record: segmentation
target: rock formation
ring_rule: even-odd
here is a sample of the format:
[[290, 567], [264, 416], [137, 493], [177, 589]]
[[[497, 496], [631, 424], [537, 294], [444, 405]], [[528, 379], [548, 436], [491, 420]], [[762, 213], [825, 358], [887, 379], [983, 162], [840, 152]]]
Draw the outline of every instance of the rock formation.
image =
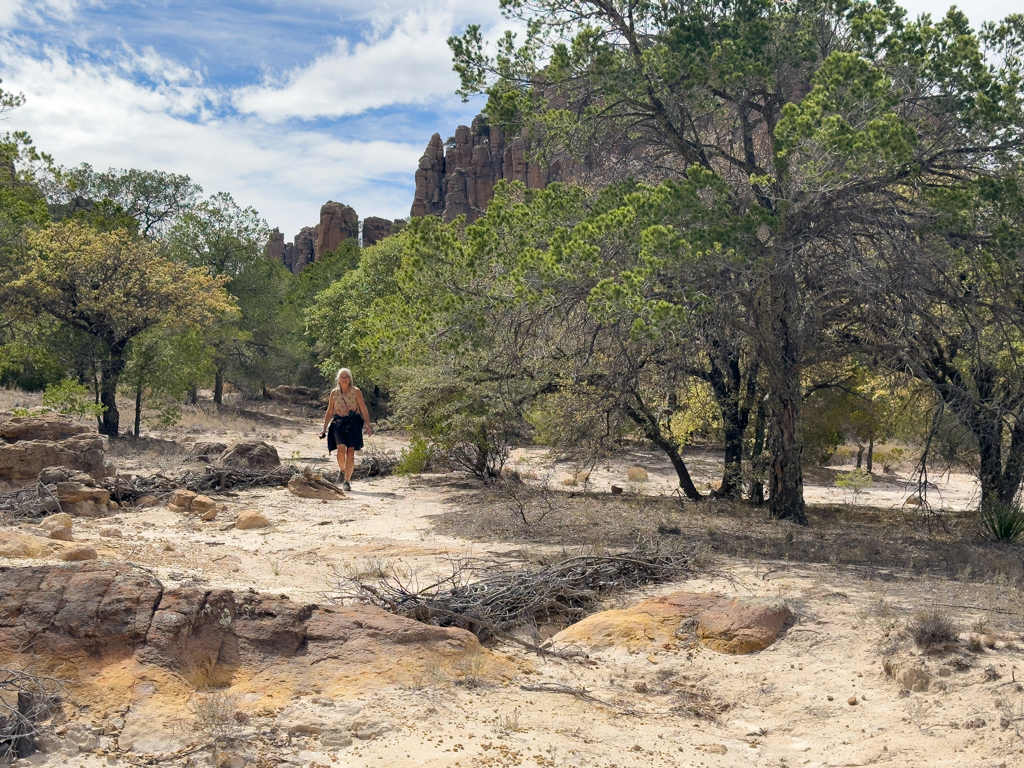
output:
[[98, 479], [106, 476], [105, 455], [107, 445], [106, 438], [97, 434], [90, 428], [58, 414], [43, 414], [36, 416], [11, 418], [0, 426], [0, 480], [21, 484], [35, 480], [43, 469], [54, 466], [63, 466], [86, 473]]
[[314, 254], [314, 260], [319, 261], [327, 253], [334, 250], [345, 240], [349, 238], [358, 238], [358, 217], [354, 209], [349, 206], [329, 201], [322, 206], [320, 213], [320, 222], [317, 228], [317, 236]]
[[704, 645], [720, 653], [745, 654], [763, 650], [775, 641], [792, 613], [782, 600], [771, 598], [730, 598], [714, 593], [677, 592], [663, 597], [649, 598], [627, 609], [603, 611], [589, 616], [554, 636], [552, 642], [557, 648], [575, 646], [593, 651], [620, 648], [633, 652], [676, 641], [684, 635], [692, 635]]
[[495, 184], [502, 179], [522, 182], [530, 189], [541, 189], [564, 174], [567, 165], [558, 159], [547, 166], [527, 159], [529, 146], [522, 137], [507, 137], [501, 129], [487, 126], [480, 115], [476, 117], [470, 127], [460, 125], [446, 147], [438, 133], [433, 135], [416, 171], [415, 193], [411, 216], [438, 215], [449, 221], [463, 214], [470, 223], [481, 215], [492, 198]]
[[390, 220], [377, 217], [369, 217], [364, 220], [362, 236], [362, 243], [364, 247], [369, 247], [379, 242], [390, 235], [394, 223]]
[[[359, 220], [356, 212], [352, 207], [329, 200], [321, 207], [319, 223], [312, 227], [304, 227], [295, 237], [293, 243], [286, 243], [283, 234], [276, 227], [271, 233], [265, 248], [265, 256], [282, 262], [293, 274], [297, 274], [309, 264], [322, 259], [325, 254], [335, 249], [347, 239], [357, 239], [359, 234]], [[373, 245], [391, 234], [395, 222], [377, 217], [368, 217], [364, 223], [364, 246]]]
[[[74, 690], [76, 701], [97, 711], [124, 713], [104, 731], [119, 751], [169, 752], [206, 737], [180, 728], [197, 688], [217, 687], [237, 698], [241, 711], [281, 710], [295, 702], [296, 694], [315, 688], [325, 696], [345, 700], [388, 685], [405, 684], [425, 670], [473, 658], [482, 678], [507, 680], [515, 670], [510, 663], [480, 647], [477, 638], [466, 630], [430, 626], [368, 606], [317, 606], [253, 593], [199, 587], [168, 590], [152, 573], [128, 564], [92, 560], [79, 563], [6, 569], [0, 575], [0, 663], [32, 663], [46, 669], [58, 665]], [[360, 738], [356, 722], [315, 724], [324, 731], [338, 727]], [[313, 725], [297, 719], [287, 730]]]

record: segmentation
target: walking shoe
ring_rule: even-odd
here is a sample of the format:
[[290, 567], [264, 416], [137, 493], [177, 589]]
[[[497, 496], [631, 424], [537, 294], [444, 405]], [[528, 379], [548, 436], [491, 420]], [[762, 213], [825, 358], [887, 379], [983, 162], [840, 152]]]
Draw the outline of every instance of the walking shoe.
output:
[[346, 491], [350, 491], [352, 490], [350, 481], [344, 481], [343, 486], [343, 490]]

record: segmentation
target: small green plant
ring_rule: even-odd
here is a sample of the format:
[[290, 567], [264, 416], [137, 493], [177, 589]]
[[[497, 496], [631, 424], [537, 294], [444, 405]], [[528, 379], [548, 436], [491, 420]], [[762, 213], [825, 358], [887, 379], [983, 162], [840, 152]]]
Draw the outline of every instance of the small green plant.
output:
[[295, 449], [289, 454], [289, 458], [293, 460], [297, 460], [301, 459], [301, 450]]
[[402, 449], [399, 459], [394, 471], [395, 475], [405, 475], [420, 474], [427, 470], [433, 459], [434, 450], [426, 438], [418, 437], [413, 439], [407, 447]]
[[59, 383], [47, 386], [42, 398], [42, 406], [58, 413], [80, 418], [101, 416], [106, 409], [103, 405], [94, 402], [87, 388], [79, 383], [72, 379], [65, 379]]
[[895, 447], [885, 451], [876, 451], [873, 456], [874, 461], [882, 465], [884, 473], [891, 473], [899, 462], [904, 458], [906, 451], [901, 448]]
[[993, 504], [983, 504], [981, 508], [981, 522], [984, 533], [990, 538], [999, 542], [1016, 542], [1024, 532], [1024, 510], [1021, 506], [1009, 504], [991, 503]]
[[919, 647], [926, 650], [940, 646], [947, 643], [955, 643], [958, 639], [961, 627], [947, 611], [935, 605], [931, 609], [917, 611], [907, 625], [907, 629], [911, 636]]
[[860, 495], [868, 488], [872, 485], [873, 479], [871, 474], [862, 469], [855, 469], [849, 472], [845, 472], [837, 473], [835, 483], [837, 487], [847, 491], [851, 494], [851, 504], [858, 505], [860, 501]]

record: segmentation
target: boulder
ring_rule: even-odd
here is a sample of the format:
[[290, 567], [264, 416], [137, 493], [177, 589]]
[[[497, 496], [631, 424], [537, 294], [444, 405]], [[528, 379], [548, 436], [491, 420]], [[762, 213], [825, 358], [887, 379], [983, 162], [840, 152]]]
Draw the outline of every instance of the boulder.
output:
[[45, 413], [39, 415], [19, 417], [14, 417], [0, 424], [0, 436], [6, 443], [14, 443], [27, 440], [32, 441], [60, 441], [81, 434], [95, 433], [95, 429], [83, 424], [78, 423], [67, 416], [55, 413]]
[[281, 462], [277, 452], [273, 446], [261, 441], [237, 443], [223, 453], [219, 459], [219, 463], [225, 466], [236, 466], [260, 470], [269, 470], [280, 466]]
[[745, 654], [762, 650], [773, 643], [792, 614], [785, 602], [777, 598], [755, 598], [741, 597], [719, 603], [699, 615], [697, 626], [697, 636], [704, 645], [720, 653]]
[[299, 497], [323, 500], [341, 500], [345, 498], [345, 494], [341, 488], [325, 479], [320, 475], [312, 472], [309, 468], [305, 468], [302, 474], [294, 476], [288, 483], [288, 490]]
[[261, 513], [255, 510], [244, 510], [237, 516], [234, 527], [241, 530], [254, 529], [269, 527], [270, 523], [266, 517]]
[[106, 515], [109, 511], [110, 494], [107, 490], [76, 481], [58, 482], [55, 486], [55, 492], [63, 510], [67, 513], [79, 517], [98, 517]]
[[123, 538], [123, 533], [118, 527], [107, 527], [99, 530], [99, 536], [105, 538]]
[[48, 538], [55, 540], [70, 542], [74, 541], [71, 528], [68, 526], [57, 525], [48, 529]]
[[134, 506], [140, 508], [151, 507], [159, 504], [159, 500], [156, 496], [150, 495], [146, 495], [138, 498], [134, 501]]
[[168, 499], [168, 505], [183, 510], [187, 510], [191, 507], [192, 500], [196, 498], [198, 494], [192, 491], [185, 489], [178, 489], [173, 491]]
[[73, 526], [73, 519], [70, 514], [64, 513], [57, 513], [48, 516], [39, 521], [38, 525], [45, 530], [50, 530], [55, 527], [66, 527], [70, 530]]
[[[49, 552], [40, 537], [24, 533], [9, 531], [0, 531], [0, 557], [11, 558], [31, 558], [43, 556]], [[3, 606], [2, 593], [0, 593], [0, 606]]]
[[186, 455], [188, 459], [208, 462], [213, 460], [227, 450], [228, 446], [224, 443], [209, 441], [201, 441], [193, 444]]
[[632, 651], [640, 651], [673, 642], [683, 635], [695, 633], [702, 644], [720, 653], [741, 654], [762, 650], [773, 642], [792, 613], [783, 601], [773, 598], [730, 598], [719, 594], [678, 592], [662, 597], [646, 599], [631, 608], [600, 612], [589, 616], [555, 635], [552, 642], [559, 647], [575, 646], [594, 651], [616, 648]]
[[627, 479], [632, 482], [644, 482], [648, 480], [648, 472], [643, 468], [638, 466], [634, 466], [627, 469]]
[[203, 495], [197, 495], [192, 501], [189, 510], [198, 513], [203, 514], [216, 509], [216, 504], [210, 497]]
[[94, 560], [98, 559], [98, 553], [93, 547], [85, 545], [66, 549], [61, 553], [61, 558], [67, 562], [72, 562]]
[[23, 484], [36, 479], [44, 469], [55, 466], [62, 466], [83, 472], [95, 478], [105, 477], [108, 473], [105, 458], [107, 442], [105, 437], [94, 434], [80, 434], [60, 441], [22, 440], [17, 442], [0, 444], [0, 480], [7, 480]]

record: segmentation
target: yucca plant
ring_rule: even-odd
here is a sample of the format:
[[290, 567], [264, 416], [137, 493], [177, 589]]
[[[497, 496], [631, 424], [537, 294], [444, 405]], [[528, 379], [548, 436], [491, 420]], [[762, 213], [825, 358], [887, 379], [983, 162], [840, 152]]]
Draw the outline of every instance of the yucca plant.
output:
[[996, 541], [1003, 542], [1013, 542], [1019, 539], [1024, 532], [1024, 510], [1021, 506], [1014, 504], [991, 503], [981, 505], [981, 517], [982, 527], [986, 535]]

